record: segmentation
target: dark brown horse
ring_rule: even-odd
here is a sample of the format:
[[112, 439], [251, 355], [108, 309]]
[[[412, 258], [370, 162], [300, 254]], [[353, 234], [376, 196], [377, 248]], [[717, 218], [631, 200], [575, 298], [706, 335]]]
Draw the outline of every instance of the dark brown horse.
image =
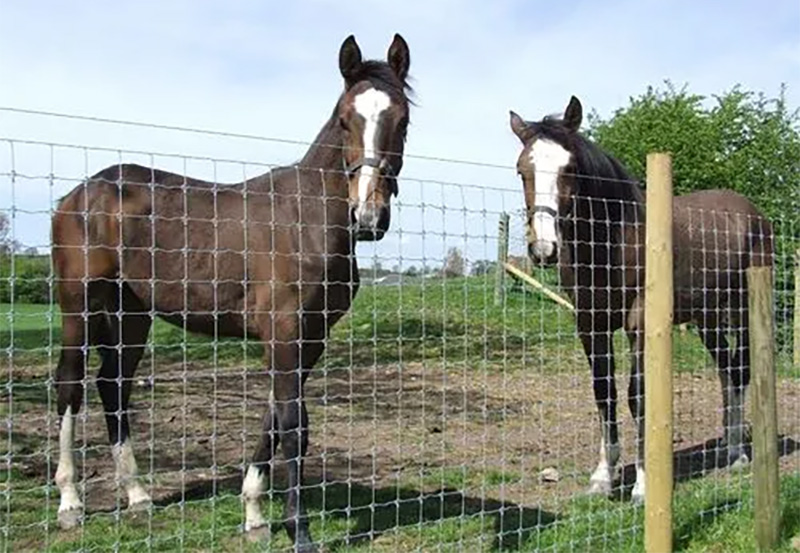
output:
[[244, 477], [245, 531], [267, 530], [259, 500], [269, 463], [279, 443], [288, 462], [289, 488], [285, 512], [287, 529], [299, 550], [314, 550], [300, 493], [309, 428], [302, 389], [309, 372], [320, 356], [331, 327], [348, 311], [359, 284], [354, 240], [379, 240], [390, 226], [390, 197], [398, 192], [396, 178], [401, 171], [409, 111], [407, 76], [410, 61], [407, 43], [397, 34], [389, 49], [387, 61], [363, 61], [354, 37], [348, 37], [341, 46], [338, 63], [346, 86], [331, 115], [301, 162], [237, 184], [223, 186], [137, 165], [112, 166], [97, 173], [62, 199], [52, 222], [53, 256], [63, 320], [63, 342], [56, 376], [60, 425], [60, 458], [55, 478], [61, 494], [59, 521], [63, 528], [78, 524], [83, 506], [76, 490], [73, 451], [73, 423], [82, 403], [87, 347], [95, 346], [102, 360], [97, 380], [118, 475], [126, 488], [130, 508], [149, 505], [150, 497], [137, 480], [127, 416], [132, 378], [142, 356], [154, 315], [194, 332], [261, 339], [265, 347], [265, 365], [271, 381], [272, 405], [265, 417], [262, 437]]
[[[645, 212], [642, 191], [619, 162], [577, 132], [582, 120], [582, 104], [573, 96], [562, 118], [550, 117], [538, 122], [527, 122], [511, 111], [511, 128], [524, 144], [516, 166], [522, 179], [528, 213], [528, 250], [534, 261], [559, 265], [562, 288], [574, 299], [578, 334], [592, 369], [594, 393], [601, 420], [600, 461], [591, 478], [590, 492], [610, 493], [620, 453], [616, 415], [617, 394], [614, 377], [613, 331], [624, 328], [631, 346], [632, 370], [628, 392], [629, 406], [638, 430], [637, 476], [632, 495], [637, 502], [644, 498], [644, 331], [643, 307]], [[743, 417], [744, 395], [749, 381], [748, 304], [745, 271], [750, 266], [769, 266], [772, 262], [772, 227], [749, 200], [733, 192], [724, 190], [707, 190], [674, 198], [674, 324], [694, 322], [705, 345], [717, 364], [723, 389], [725, 438], [729, 463], [748, 462], [743, 443]], [[735, 346], [731, 349], [727, 335], [735, 334]]]

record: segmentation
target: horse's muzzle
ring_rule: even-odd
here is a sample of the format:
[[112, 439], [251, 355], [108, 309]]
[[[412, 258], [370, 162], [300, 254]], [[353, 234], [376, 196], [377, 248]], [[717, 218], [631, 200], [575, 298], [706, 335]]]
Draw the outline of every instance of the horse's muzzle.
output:
[[553, 242], [542, 240], [536, 240], [536, 241], [528, 243], [528, 255], [532, 262], [538, 265], [550, 266], [557, 264], [557, 245]]
[[377, 206], [359, 205], [353, 211], [353, 232], [357, 241], [380, 241], [388, 230], [390, 225], [390, 210], [389, 206]]

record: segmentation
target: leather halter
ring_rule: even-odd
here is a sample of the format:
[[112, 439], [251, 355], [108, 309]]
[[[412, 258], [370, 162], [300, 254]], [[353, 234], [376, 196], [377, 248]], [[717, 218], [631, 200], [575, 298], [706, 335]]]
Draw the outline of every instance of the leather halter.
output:
[[384, 176], [392, 195], [397, 196], [398, 192], [395, 173], [387, 158], [364, 157], [360, 158], [348, 165], [346, 160], [343, 156], [342, 160], [345, 172], [349, 178], [352, 178], [359, 169], [366, 166], [375, 168]]
[[532, 215], [540, 212], [548, 214], [557, 219], [558, 215], [557, 210], [547, 206], [542, 206], [536, 205], [530, 210]]

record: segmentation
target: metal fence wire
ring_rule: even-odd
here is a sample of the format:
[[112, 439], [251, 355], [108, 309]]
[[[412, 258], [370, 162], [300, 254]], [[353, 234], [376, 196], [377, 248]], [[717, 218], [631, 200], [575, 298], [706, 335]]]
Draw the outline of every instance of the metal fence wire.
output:
[[[3, 223], [0, 262], [0, 341], [5, 357], [0, 455], [0, 541], [3, 551], [235, 551], [286, 550], [292, 543], [283, 526], [295, 462], [280, 447], [258, 472], [250, 466], [266, 427], [275, 440], [294, 443], [269, 410], [300, 410], [304, 399], [310, 433], [300, 493], [315, 543], [340, 551], [616, 550], [642, 547], [643, 515], [635, 500], [640, 490], [636, 414], [643, 388], [635, 375], [637, 356], [628, 354], [643, 337], [637, 308], [617, 301], [638, 295], [644, 286], [643, 203], [622, 199], [601, 201], [586, 218], [576, 206], [574, 234], [559, 237], [558, 251], [573, 251], [574, 280], [587, 278], [581, 271], [599, 271], [593, 289], [581, 291], [554, 266], [530, 262], [527, 227], [547, 224], [547, 218], [528, 217], [521, 185], [510, 168], [488, 167], [498, 180], [471, 184], [447, 179], [454, 162], [426, 158], [400, 178], [389, 231], [380, 242], [356, 245], [361, 285], [349, 310], [318, 339], [324, 350], [307, 374], [304, 388], [281, 406], [272, 365], [277, 341], [228, 335], [232, 319], [266, 316], [280, 325], [278, 301], [263, 313], [245, 301], [232, 311], [226, 297], [256, 285], [354, 287], [321, 273], [286, 282], [257, 273], [258, 257], [275, 263], [276, 250], [255, 251], [220, 243], [221, 231], [247, 225], [247, 207], [234, 218], [214, 211], [200, 217], [191, 205], [192, 177], [216, 183], [244, 181], [274, 168], [266, 163], [6, 137], [0, 139], [0, 209]], [[753, 508], [749, 468], [733, 466], [750, 456], [745, 359], [747, 355], [747, 285], [734, 265], [751, 254], [754, 230], [769, 226], [756, 216], [729, 216], [723, 201], [685, 209], [684, 271], [675, 279], [688, 301], [674, 333], [676, 540], [682, 544], [718, 515]], [[122, 247], [99, 247], [88, 230], [91, 217], [110, 217], [124, 230], [126, 216], [79, 206], [70, 216], [86, 225], [69, 246], [84, 267], [72, 277], [81, 310], [66, 312], [57, 300], [65, 279], [52, 260], [50, 226], [61, 199], [71, 190], [93, 186], [89, 177], [103, 168], [132, 164], [179, 174], [180, 218], [160, 221], [157, 208], [135, 224], [152, 228], [137, 244], [136, 266], [95, 282], [89, 277], [96, 256], [122, 253]], [[786, 479], [797, 474], [798, 375], [797, 262], [799, 231], [789, 216], [771, 221], [775, 239], [762, 260], [774, 265], [781, 470]], [[78, 356], [81, 372], [71, 383], [80, 399], [63, 423], [58, 411], [57, 369], [60, 354]], [[131, 290], [171, 296], [178, 310], [160, 313], [153, 303], [130, 300]], [[211, 232], [216, 247], [194, 250], [192, 232]], [[107, 287], [114, 301], [100, 305], [92, 301], [93, 286]], [[230, 283], [224, 276], [236, 263], [248, 267], [244, 280]], [[188, 294], [205, 294], [206, 312], [192, 313]], [[158, 245], [156, 228], [167, 228], [178, 249]], [[92, 328], [100, 316], [110, 334], [98, 339]], [[269, 202], [303, 202], [299, 192], [282, 200], [274, 190]], [[202, 333], [192, 332], [194, 318], [213, 321]], [[127, 373], [128, 356], [142, 356], [135, 374]], [[126, 270], [149, 276], [125, 286]], [[220, 184], [206, 191], [222, 201], [226, 189]], [[109, 182], [122, 198], [125, 181]], [[615, 212], [614, 225], [595, 225]], [[144, 179], [144, 188], [154, 194], [155, 181]], [[129, 389], [132, 397], [124, 414], [121, 405]]]

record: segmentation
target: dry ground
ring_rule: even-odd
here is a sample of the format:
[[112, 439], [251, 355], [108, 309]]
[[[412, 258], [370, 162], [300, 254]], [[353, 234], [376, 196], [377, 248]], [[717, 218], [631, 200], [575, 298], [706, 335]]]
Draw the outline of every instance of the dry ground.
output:
[[[321, 486], [336, 482], [379, 488], [402, 488], [423, 491], [458, 488], [468, 497], [485, 499], [485, 487], [491, 487], [492, 500], [553, 508], [583, 490], [596, 461], [599, 435], [588, 370], [544, 374], [532, 369], [443, 368], [441, 363], [315, 371], [307, 387], [311, 429], [311, 445], [307, 465], [308, 485]], [[132, 425], [139, 470], [157, 502], [166, 504], [223, 490], [236, 491], [240, 483], [241, 468], [254, 449], [269, 395], [265, 378], [256, 373], [197, 364], [160, 367], [153, 387], [137, 386], [134, 392]], [[55, 471], [58, 438], [53, 394], [46, 389], [47, 367], [35, 366], [16, 369], [11, 404], [4, 398], [12, 423], [3, 440], [11, 445], [14, 464], [24, 475], [42, 478]], [[719, 384], [713, 371], [675, 375], [675, 448], [678, 452], [676, 470], [680, 479], [703, 476], [730, 477], [731, 471], [716, 470], [715, 439], [721, 436], [721, 401]], [[86, 487], [87, 506], [90, 511], [112, 510], [122, 497], [115, 484], [103, 417], [95, 390], [88, 391], [89, 408], [77, 429], [78, 469]], [[800, 436], [800, 381], [782, 378], [779, 382], [779, 430], [783, 436], [783, 470], [800, 470], [794, 437]], [[626, 378], [619, 380], [624, 472], [630, 478], [634, 453], [632, 427], [625, 399]], [[541, 482], [538, 474], [549, 466], [559, 472], [558, 482]], [[284, 487], [284, 469], [277, 461], [274, 488]]]

